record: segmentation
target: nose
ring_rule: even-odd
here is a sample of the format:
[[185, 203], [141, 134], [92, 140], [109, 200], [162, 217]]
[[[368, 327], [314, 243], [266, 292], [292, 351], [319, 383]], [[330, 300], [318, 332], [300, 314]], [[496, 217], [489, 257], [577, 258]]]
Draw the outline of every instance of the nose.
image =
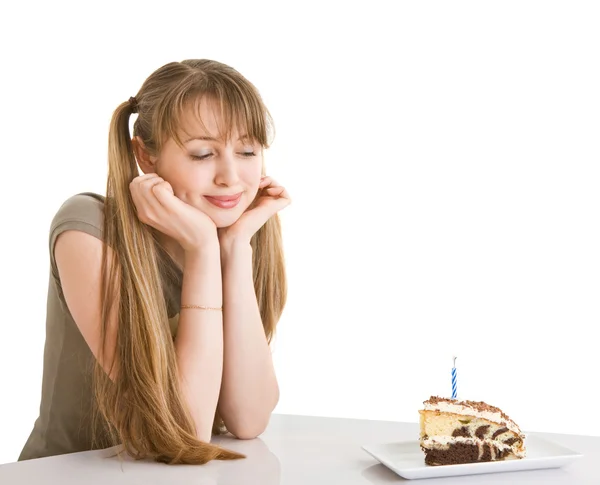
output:
[[237, 184], [239, 178], [238, 176], [236, 162], [233, 156], [229, 154], [224, 154], [218, 161], [216, 165], [216, 172], [214, 181], [216, 185], [223, 186], [233, 186]]

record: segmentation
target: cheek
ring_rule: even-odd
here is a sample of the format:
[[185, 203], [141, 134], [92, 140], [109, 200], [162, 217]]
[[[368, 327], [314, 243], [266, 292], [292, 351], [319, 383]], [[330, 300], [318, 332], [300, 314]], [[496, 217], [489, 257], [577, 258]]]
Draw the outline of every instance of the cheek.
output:
[[195, 178], [191, 176], [185, 177], [186, 176], [178, 178], [175, 182], [170, 182], [173, 188], [175, 196], [181, 200], [197, 208], [201, 208], [206, 202], [203, 198], [203, 195], [210, 192], [210, 189], [206, 188], [205, 185], [200, 185]]
[[258, 163], [249, 164], [240, 169], [239, 175], [244, 181], [247, 187], [252, 188], [253, 191], [256, 192], [260, 183], [260, 180], [262, 176], [262, 162], [256, 162]]
[[248, 178], [244, 180], [246, 187], [247, 192], [246, 193], [246, 201], [245, 208], [249, 208], [256, 199], [258, 194], [261, 175], [259, 170], [258, 174], [252, 173]]
[[253, 182], [253, 184], [249, 186], [249, 194], [248, 194], [250, 199], [253, 200], [255, 199], [258, 193], [259, 187], [260, 178], [259, 176], [259, 180]]
[[161, 160], [158, 173], [161, 177], [170, 183], [176, 193], [179, 191], [185, 191], [190, 185], [190, 171], [185, 169], [185, 164], [183, 163], [175, 157], [168, 158], [166, 157]]
[[212, 180], [213, 176], [212, 172], [206, 167], [198, 166], [191, 164], [183, 164], [182, 162], [172, 174], [174, 189], [175, 185], [181, 194], [190, 196], [201, 193], [206, 193], [211, 187], [210, 181]]

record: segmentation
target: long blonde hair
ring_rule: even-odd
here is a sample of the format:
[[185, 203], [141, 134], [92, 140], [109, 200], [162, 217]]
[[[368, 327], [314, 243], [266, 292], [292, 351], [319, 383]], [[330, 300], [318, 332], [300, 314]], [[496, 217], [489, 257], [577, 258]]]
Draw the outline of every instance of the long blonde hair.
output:
[[[133, 103], [124, 102], [115, 109], [110, 125], [108, 161], [109, 165], [104, 214], [104, 236], [106, 245], [112, 248], [112, 259], [104, 251], [102, 267], [102, 326], [101, 353], [105, 346], [108, 320], [115, 294], [119, 294], [117, 343], [113, 363], [117, 370], [113, 382], [97, 362], [94, 371], [94, 388], [97, 407], [111, 444], [122, 443], [131, 456], [171, 463], [202, 464], [214, 459], [237, 459], [245, 456], [196, 439], [194, 424], [179, 387], [174, 346], [169, 327], [168, 314], [163, 288], [173, 276], [166, 251], [159, 245], [155, 230], [139, 221], [128, 185], [139, 173], [131, 142], [129, 119], [134, 110]], [[150, 153], [157, 155], [170, 137], [181, 145], [178, 131], [184, 110], [198, 107], [203, 98], [208, 97], [220, 107], [224, 135], [228, 137], [233, 127], [242, 128], [265, 148], [269, 148], [273, 125], [271, 117], [256, 88], [233, 68], [212, 60], [185, 60], [164, 65], [150, 75], [136, 95], [138, 116], [133, 126], [133, 136], [139, 136]], [[287, 289], [279, 218], [276, 214], [252, 237], [254, 285], [266, 338], [270, 344], [286, 300]], [[217, 411], [213, 426], [213, 434], [227, 432]]]

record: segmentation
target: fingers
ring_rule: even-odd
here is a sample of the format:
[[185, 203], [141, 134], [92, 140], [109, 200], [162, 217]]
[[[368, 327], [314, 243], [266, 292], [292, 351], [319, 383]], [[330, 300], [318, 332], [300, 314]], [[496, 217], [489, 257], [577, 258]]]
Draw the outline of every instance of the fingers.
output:
[[165, 216], [165, 209], [163, 203], [166, 194], [173, 189], [166, 181], [156, 174], [152, 173], [143, 175], [135, 178], [130, 184], [130, 189], [134, 203], [136, 207], [138, 216], [141, 222], [152, 225]]
[[277, 183], [273, 178], [267, 176], [262, 178], [260, 183], [259, 188], [263, 189], [266, 194], [272, 197], [288, 199], [291, 203], [291, 200], [289, 194], [285, 188]]
[[145, 180], [151, 178], [159, 178], [159, 175], [156, 173], [151, 172], [151, 173], [144, 174], [139, 176], [134, 179], [134, 181], [136, 180], [140, 181]]
[[167, 209], [171, 209], [176, 199], [174, 195], [174, 191], [172, 187], [169, 182], [163, 180], [152, 186], [152, 192], [155, 198], [161, 205], [163, 207]]
[[146, 174], [134, 178], [129, 185], [131, 192], [137, 195], [141, 193], [148, 185], [152, 185], [163, 180], [158, 175], [154, 173]]
[[271, 196], [278, 197], [285, 197], [286, 191], [287, 190], [283, 187], [271, 187], [266, 189], [267, 194]]
[[152, 202], [154, 190], [157, 187], [165, 188], [173, 194], [173, 190], [170, 184], [156, 174], [145, 174], [145, 175], [137, 177], [131, 182], [130, 186], [132, 193], [142, 197], [148, 198], [148, 202]]
[[260, 181], [262, 195], [259, 191], [255, 207], [257, 218], [266, 220], [290, 204], [291, 200], [287, 190], [271, 177], [265, 177]]
[[159, 211], [162, 205], [160, 201], [157, 197], [155, 188], [160, 186], [166, 182], [161, 177], [155, 176], [157, 177], [151, 177], [144, 179], [139, 182], [138, 188], [140, 196], [143, 198], [145, 203], [150, 207], [155, 210]]

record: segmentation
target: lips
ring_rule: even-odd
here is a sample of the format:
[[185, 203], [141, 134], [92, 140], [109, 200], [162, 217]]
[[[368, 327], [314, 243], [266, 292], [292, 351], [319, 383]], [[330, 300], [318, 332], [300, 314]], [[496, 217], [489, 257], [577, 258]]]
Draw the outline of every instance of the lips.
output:
[[223, 196], [204, 196], [206, 197], [214, 200], [227, 202], [230, 201], [234, 201], [240, 198], [241, 194], [242, 193], [238, 193], [238, 194]]
[[210, 196], [204, 195], [205, 199], [213, 205], [219, 208], [224, 209], [229, 209], [233, 208], [238, 205], [241, 199], [242, 193], [237, 193], [239, 194], [220, 196]]

